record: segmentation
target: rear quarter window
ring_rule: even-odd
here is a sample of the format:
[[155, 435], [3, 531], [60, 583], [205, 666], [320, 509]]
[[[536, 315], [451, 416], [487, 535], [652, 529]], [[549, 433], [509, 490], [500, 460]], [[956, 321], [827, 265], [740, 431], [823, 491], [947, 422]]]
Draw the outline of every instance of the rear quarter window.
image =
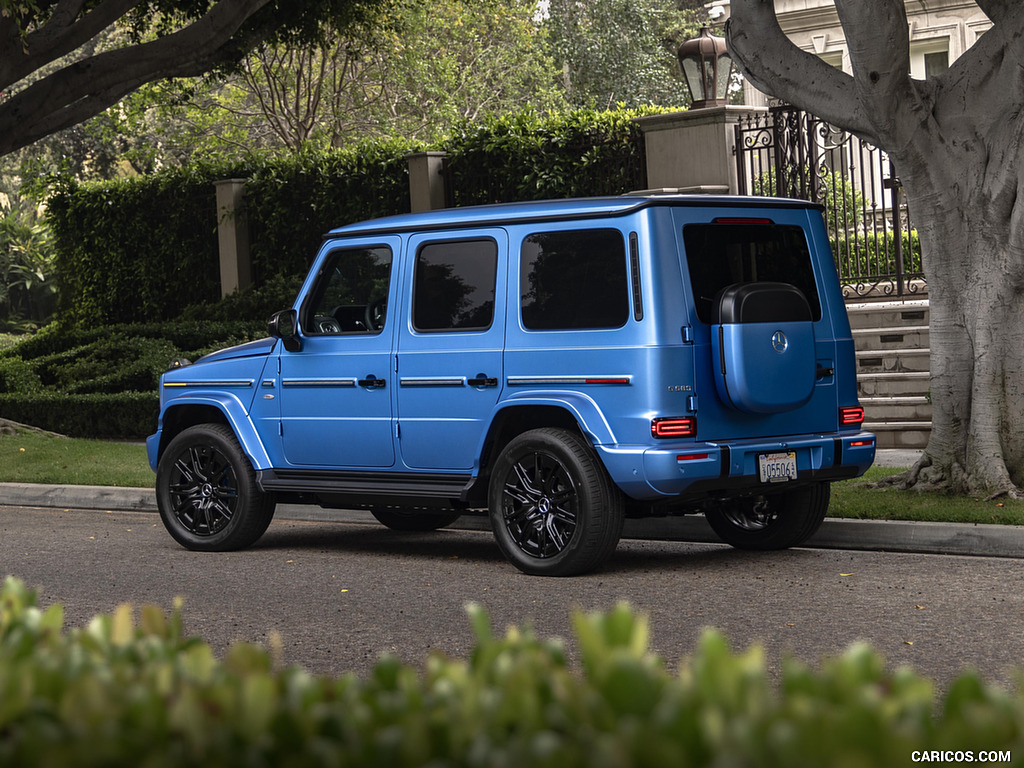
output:
[[803, 293], [810, 307], [813, 320], [821, 320], [821, 310], [811, 258], [804, 230], [798, 226], [767, 223], [710, 223], [685, 225], [683, 232], [688, 269], [699, 320], [711, 324], [715, 298], [722, 289], [735, 283], [756, 282], [779, 282], [793, 284]]
[[621, 232], [613, 229], [600, 229], [537, 233], [525, 238], [521, 249], [520, 272], [521, 315], [523, 326], [529, 330], [615, 329], [626, 325], [629, 313], [629, 290], [625, 241]]

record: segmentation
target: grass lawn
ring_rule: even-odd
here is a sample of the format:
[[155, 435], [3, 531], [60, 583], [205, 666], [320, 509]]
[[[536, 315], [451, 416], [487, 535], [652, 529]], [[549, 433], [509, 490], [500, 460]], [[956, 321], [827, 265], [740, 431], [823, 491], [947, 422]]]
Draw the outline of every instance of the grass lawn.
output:
[[129, 487], [154, 487], [155, 475], [149, 467], [144, 446], [139, 444], [53, 437], [27, 432], [14, 435], [0, 435], [0, 482], [13, 482], [55, 484], [99, 485]]
[[1024, 502], [1001, 499], [986, 502], [979, 499], [949, 496], [942, 494], [895, 490], [890, 488], [874, 489], [869, 485], [904, 470], [881, 467], [872, 467], [863, 478], [833, 484], [829, 517], [881, 520], [894, 520], [1024, 525]]
[[[27, 432], [16, 435], [0, 435], [0, 482], [99, 485], [153, 488], [155, 476], [148, 466], [144, 447], [140, 444], [50, 437]], [[873, 466], [864, 478], [833, 484], [829, 516], [858, 519], [1011, 524], [1024, 526], [1024, 502], [998, 500], [986, 502], [976, 499], [951, 497], [943, 495], [870, 488], [870, 484], [903, 470]]]

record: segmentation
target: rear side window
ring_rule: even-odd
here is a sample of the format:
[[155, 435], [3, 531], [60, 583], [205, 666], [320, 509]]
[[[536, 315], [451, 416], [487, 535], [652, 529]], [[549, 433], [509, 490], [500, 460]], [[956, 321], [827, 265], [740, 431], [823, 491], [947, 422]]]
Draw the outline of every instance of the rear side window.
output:
[[423, 245], [417, 253], [414, 276], [413, 309], [413, 325], [416, 331], [429, 332], [485, 330], [491, 326], [494, 317], [496, 276], [498, 250], [496, 242], [491, 239], [436, 242]]
[[712, 324], [714, 301], [720, 290], [735, 283], [762, 282], [778, 282], [792, 284], [806, 296], [814, 321], [822, 318], [811, 259], [804, 230], [800, 227], [788, 225], [732, 223], [689, 224], [683, 228], [687, 264], [699, 319], [704, 323]]
[[629, 312], [629, 291], [625, 242], [621, 231], [610, 229], [540, 233], [529, 236], [523, 242], [520, 263], [521, 316], [524, 327], [529, 330], [557, 330], [618, 328], [626, 324]]

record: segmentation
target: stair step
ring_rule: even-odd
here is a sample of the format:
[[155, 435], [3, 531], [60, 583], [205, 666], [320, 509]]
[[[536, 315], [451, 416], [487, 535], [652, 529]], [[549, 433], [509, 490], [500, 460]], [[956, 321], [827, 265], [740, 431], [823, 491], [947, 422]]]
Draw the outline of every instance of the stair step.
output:
[[860, 403], [864, 407], [867, 421], [878, 422], [921, 422], [930, 423], [932, 414], [932, 406], [927, 397], [919, 396], [880, 398], [873, 397], [861, 398]]
[[924, 349], [892, 349], [860, 350], [856, 352], [857, 367], [858, 373], [913, 372], [929, 372], [930, 360], [930, 349]]
[[881, 301], [850, 303], [846, 305], [847, 313], [850, 320], [851, 328], [891, 327], [911, 325], [928, 325], [929, 301], [924, 299], [902, 301]]
[[876, 435], [876, 448], [925, 448], [930, 436], [931, 426], [930, 422], [864, 422], [863, 429]]
[[930, 390], [930, 372], [899, 372], [897, 373], [864, 373], [858, 374], [858, 391], [861, 398], [903, 396], [926, 396]]
[[915, 325], [914, 326], [881, 327], [859, 328], [852, 331], [856, 349], [863, 350], [924, 349], [929, 347], [929, 331], [928, 326]]

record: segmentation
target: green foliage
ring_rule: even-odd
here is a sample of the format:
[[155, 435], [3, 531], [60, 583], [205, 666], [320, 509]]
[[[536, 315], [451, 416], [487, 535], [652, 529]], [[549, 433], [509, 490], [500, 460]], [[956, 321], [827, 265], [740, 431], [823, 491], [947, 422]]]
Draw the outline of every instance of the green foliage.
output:
[[0, 327], [23, 328], [46, 322], [53, 311], [56, 287], [53, 278], [55, 253], [48, 226], [39, 218], [35, 205], [24, 199], [16, 199], [6, 207], [0, 201]]
[[79, 394], [70, 394], [53, 390], [43, 389], [38, 391], [0, 394], [0, 417], [70, 436], [115, 439], [129, 438], [138, 439], [151, 434], [155, 429], [159, 411], [159, 397], [155, 389], [149, 392], [135, 392]]
[[689, 103], [689, 95], [684, 83], [676, 55], [679, 45], [698, 33], [697, 11], [692, 9], [679, 10], [691, 4], [674, 0], [606, 0], [584, 3], [573, 0], [551, 0], [547, 8], [545, 28], [549, 35], [553, 56], [561, 72], [569, 103], [576, 107], [608, 108], [618, 103], [633, 107], [655, 104], [682, 106]]
[[554, 117], [543, 117], [529, 111], [466, 124], [448, 145], [451, 178], [456, 204], [463, 205], [623, 193], [646, 187], [646, 172], [642, 133], [634, 121], [635, 117], [665, 111], [650, 108], [634, 110], [595, 111], [581, 110]]
[[104, 438], [140, 438], [154, 432], [159, 412], [158, 389], [159, 376], [177, 356], [195, 359], [207, 353], [265, 336], [265, 322], [184, 320], [172, 323], [129, 324], [78, 330], [52, 325], [17, 346], [0, 351], [0, 416], [70, 436]]
[[220, 661], [205, 642], [184, 636], [180, 604], [169, 615], [150, 605], [136, 613], [129, 605], [95, 618], [83, 629], [65, 630], [62, 605], [40, 609], [35, 594], [9, 578], [0, 594], [0, 763], [7, 765], [145, 766], [366, 765], [557, 766], [561, 768], [616, 766], [741, 765], [770, 767], [904, 765], [918, 750], [1019, 750], [1024, 747], [1024, 696], [986, 685], [970, 672], [954, 682], [937, 712], [931, 683], [906, 670], [889, 672], [879, 654], [860, 644], [815, 671], [793, 661], [785, 663], [778, 691], [769, 684], [764, 656], [757, 648], [735, 655], [718, 632], [706, 631], [693, 656], [673, 675], [647, 648], [648, 621], [623, 604], [605, 614], [578, 614], [573, 618], [582, 665], [571, 667], [561, 642], [537, 638], [530, 630], [509, 629], [503, 637], [495, 636], [483, 608], [468, 608], [477, 643], [468, 661], [432, 656], [418, 669], [384, 656], [367, 676], [316, 677], [297, 667], [280, 668], [269, 651], [249, 644], [235, 644]]
[[[424, 146], [399, 139], [371, 141], [345, 150], [316, 151], [310, 148], [286, 157], [258, 157], [243, 165], [199, 164], [131, 180], [83, 184], [64, 182], [49, 203], [50, 219], [59, 249], [60, 319], [69, 328], [172, 319], [181, 315], [185, 304], [213, 304], [219, 299], [219, 281], [214, 180], [246, 177], [246, 209], [250, 230], [255, 285], [289, 284], [307, 271], [328, 228], [410, 210], [407, 154]], [[467, 124], [438, 147], [450, 153], [450, 175], [457, 204], [623, 193], [646, 186], [642, 134], [632, 119], [657, 109], [576, 112], [552, 118], [529, 112]], [[256, 295], [250, 294], [233, 302], [240, 312], [259, 311], [259, 317], [238, 315], [238, 319], [265, 322], [267, 305]], [[189, 311], [188, 317], [213, 315]]]
[[[896, 274], [895, 234], [891, 231], [862, 233], [852, 232], [831, 240], [831, 244], [837, 263], [842, 281], [855, 283], [861, 280], [873, 282], [880, 276]], [[923, 269], [919, 236], [916, 230], [902, 230], [901, 235], [902, 253], [904, 273], [921, 273]]]

